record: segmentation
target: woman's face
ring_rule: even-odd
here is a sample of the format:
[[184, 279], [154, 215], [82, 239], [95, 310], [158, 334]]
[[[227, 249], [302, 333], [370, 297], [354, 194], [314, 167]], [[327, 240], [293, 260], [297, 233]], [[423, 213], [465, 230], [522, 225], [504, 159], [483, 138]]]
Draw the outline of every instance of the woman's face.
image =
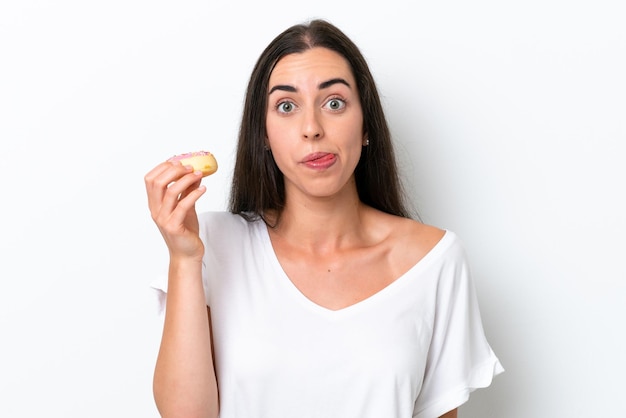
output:
[[365, 140], [363, 132], [363, 116], [355, 80], [348, 63], [340, 54], [325, 48], [317, 47], [304, 52], [285, 56], [277, 64], [269, 78], [268, 107], [266, 122], [268, 143], [276, 163], [284, 176], [286, 196], [289, 200], [297, 195], [311, 197], [329, 197], [345, 192], [356, 192], [353, 174], [360, 157]]

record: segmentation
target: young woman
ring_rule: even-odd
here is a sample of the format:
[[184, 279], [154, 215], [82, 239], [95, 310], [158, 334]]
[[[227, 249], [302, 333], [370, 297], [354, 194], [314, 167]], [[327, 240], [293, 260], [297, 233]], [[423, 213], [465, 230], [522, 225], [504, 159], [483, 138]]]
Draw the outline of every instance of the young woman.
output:
[[150, 211], [168, 246], [170, 258], [165, 315], [163, 334], [154, 377], [155, 401], [163, 417], [280, 418], [457, 417], [457, 409], [474, 389], [488, 386], [502, 368], [485, 338], [463, 247], [454, 234], [411, 219], [403, 203], [390, 136], [372, 74], [357, 47], [336, 27], [322, 20], [289, 28], [272, 41], [260, 57], [249, 82], [239, 138], [229, 212], [196, 214], [194, 206], [206, 189], [200, 185], [201, 174], [177, 163], [162, 162], [145, 176]]

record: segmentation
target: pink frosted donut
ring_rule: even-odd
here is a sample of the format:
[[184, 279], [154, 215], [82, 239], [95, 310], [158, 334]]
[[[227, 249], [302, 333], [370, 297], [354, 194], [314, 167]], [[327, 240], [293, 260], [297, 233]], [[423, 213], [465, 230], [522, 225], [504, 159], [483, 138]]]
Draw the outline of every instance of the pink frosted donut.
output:
[[191, 152], [174, 156], [168, 159], [168, 161], [180, 161], [182, 165], [189, 165], [193, 167], [194, 171], [201, 171], [204, 177], [208, 176], [217, 171], [218, 166], [215, 157], [209, 151], [197, 151], [195, 152]]

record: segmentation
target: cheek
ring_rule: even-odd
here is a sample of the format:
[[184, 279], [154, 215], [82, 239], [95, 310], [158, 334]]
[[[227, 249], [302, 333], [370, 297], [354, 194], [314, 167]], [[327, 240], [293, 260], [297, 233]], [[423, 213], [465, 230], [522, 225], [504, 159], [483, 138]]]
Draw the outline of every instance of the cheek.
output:
[[286, 153], [289, 149], [291, 141], [287, 141], [288, 135], [284, 129], [275, 129], [273, 130], [268, 127], [267, 132], [267, 144], [268, 146], [276, 157], [281, 153]]
[[345, 118], [342, 122], [340, 126], [345, 136], [353, 138], [357, 137], [362, 138], [363, 136], [363, 119], [361, 111], [351, 112], [350, 116]]
[[340, 129], [336, 131], [336, 138], [343, 138], [344, 146], [350, 149], [361, 149], [363, 144], [363, 135], [362, 122], [356, 119], [347, 124], [342, 125]]
[[270, 117], [266, 119], [266, 132], [267, 138], [270, 144], [275, 143], [279, 143], [286, 142], [284, 139], [292, 135], [290, 125], [283, 123], [279, 123], [279, 121], [274, 120]]

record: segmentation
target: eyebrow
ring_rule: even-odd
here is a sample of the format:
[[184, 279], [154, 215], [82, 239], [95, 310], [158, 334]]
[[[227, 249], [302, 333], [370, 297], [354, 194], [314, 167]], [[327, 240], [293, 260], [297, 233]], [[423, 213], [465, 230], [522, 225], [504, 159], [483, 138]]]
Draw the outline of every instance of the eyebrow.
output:
[[[336, 84], [343, 84], [350, 88], [351, 88], [350, 84], [346, 80], [342, 78], [334, 78], [323, 82], [318, 85], [318, 89], [322, 90], [330, 87]], [[296, 88], [290, 85], [276, 85], [271, 88], [268, 95], [272, 94], [274, 91], [278, 90], [290, 92], [294, 93], [298, 91]]]

